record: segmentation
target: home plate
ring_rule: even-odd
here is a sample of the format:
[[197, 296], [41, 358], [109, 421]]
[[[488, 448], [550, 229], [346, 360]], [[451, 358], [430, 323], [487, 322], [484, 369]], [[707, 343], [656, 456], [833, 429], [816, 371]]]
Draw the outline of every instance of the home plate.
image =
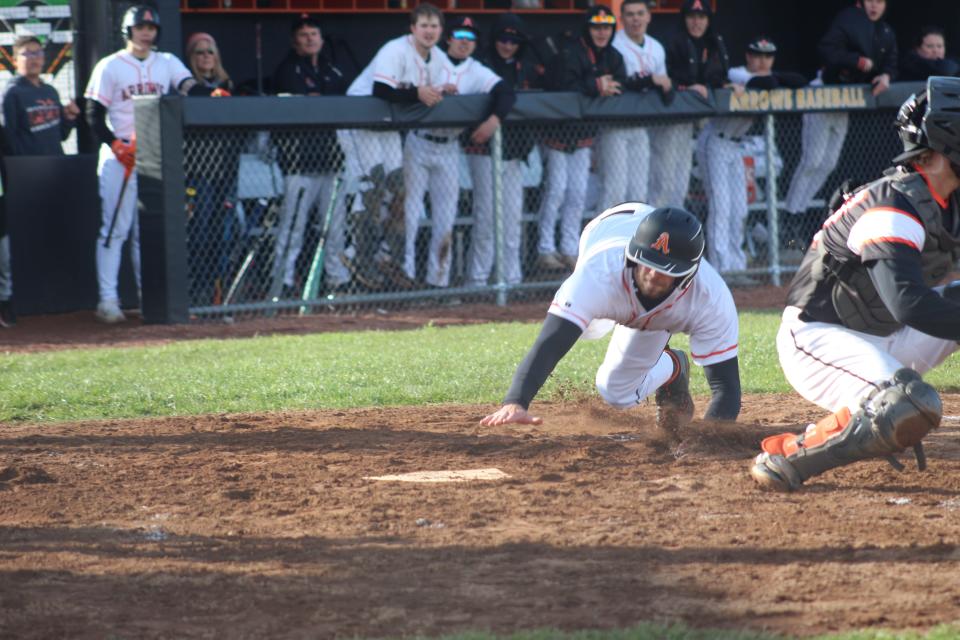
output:
[[422, 471], [400, 474], [369, 477], [363, 477], [369, 480], [411, 482], [429, 483], [442, 482], [461, 482], [483, 480], [497, 480], [509, 478], [509, 475], [496, 468], [487, 468], [483, 469], [451, 470]]

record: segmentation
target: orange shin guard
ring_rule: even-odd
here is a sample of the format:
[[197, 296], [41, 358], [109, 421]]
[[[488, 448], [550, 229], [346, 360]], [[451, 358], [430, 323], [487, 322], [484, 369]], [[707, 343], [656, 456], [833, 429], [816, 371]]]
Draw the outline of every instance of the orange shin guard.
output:
[[762, 441], [761, 446], [763, 451], [772, 455], [778, 455], [789, 456], [797, 452], [801, 447], [808, 448], [815, 447], [840, 434], [846, 427], [850, 420], [851, 415], [849, 409], [845, 407], [833, 414], [828, 415], [815, 424], [810, 424], [802, 434], [786, 433], [768, 437]]

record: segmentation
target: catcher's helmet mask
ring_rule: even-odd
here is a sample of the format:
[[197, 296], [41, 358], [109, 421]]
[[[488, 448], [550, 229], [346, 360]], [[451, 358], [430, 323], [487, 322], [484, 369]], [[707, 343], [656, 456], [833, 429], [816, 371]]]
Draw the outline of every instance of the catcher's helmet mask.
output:
[[954, 166], [960, 165], [960, 78], [933, 76], [928, 79], [926, 90], [907, 99], [900, 108], [895, 123], [905, 151], [893, 159], [893, 164], [904, 164], [929, 150], [937, 151], [947, 157]]
[[145, 5], [136, 5], [129, 8], [124, 15], [121, 24], [121, 32], [124, 40], [132, 40], [132, 30], [134, 26], [141, 26], [147, 24], [153, 25], [158, 30], [153, 44], [155, 44], [159, 41], [161, 32], [160, 18], [157, 10], [153, 7]]
[[688, 286], [698, 270], [705, 246], [702, 225], [692, 214], [683, 209], [666, 207], [654, 209], [641, 221], [633, 237], [625, 248], [625, 258], [629, 264], [641, 264], [660, 273], [679, 279], [678, 286], [683, 289]]

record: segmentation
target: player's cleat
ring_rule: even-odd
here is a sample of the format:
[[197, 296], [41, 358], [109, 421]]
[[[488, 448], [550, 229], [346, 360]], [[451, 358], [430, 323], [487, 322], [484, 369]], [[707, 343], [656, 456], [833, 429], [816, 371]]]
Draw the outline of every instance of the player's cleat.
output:
[[119, 301], [101, 301], [98, 305], [96, 312], [96, 318], [101, 321], [108, 324], [113, 324], [123, 322], [126, 318], [119, 306]]
[[656, 391], [655, 400], [657, 408], [656, 415], [656, 423], [658, 427], [673, 434], [680, 428], [689, 424], [693, 416], [694, 410], [694, 403], [689, 391], [689, 359], [685, 352], [667, 347], [664, 352], [674, 361], [674, 376]]
[[14, 310], [12, 298], [9, 300], [0, 300], [0, 327], [9, 328], [16, 325], [16, 316]]
[[567, 270], [567, 266], [561, 260], [560, 256], [555, 253], [545, 253], [538, 256], [536, 263], [538, 270], [545, 271], [562, 271]]
[[578, 260], [578, 256], [572, 256], [560, 254], [559, 259], [567, 269], [571, 271], [575, 270], [576, 265]]

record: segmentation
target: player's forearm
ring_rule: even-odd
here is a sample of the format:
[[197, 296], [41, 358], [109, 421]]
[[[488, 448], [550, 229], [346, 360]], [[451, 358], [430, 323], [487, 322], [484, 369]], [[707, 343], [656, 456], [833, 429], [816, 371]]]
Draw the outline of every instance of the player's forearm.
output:
[[704, 367], [705, 376], [711, 389], [712, 397], [704, 417], [711, 420], [736, 420], [741, 408], [741, 389], [738, 365], [738, 358], [735, 357], [725, 361]]
[[111, 145], [116, 138], [107, 125], [107, 114], [106, 107], [94, 99], [88, 98], [87, 100], [85, 113], [88, 124], [103, 144]]
[[878, 260], [868, 268], [871, 279], [882, 301], [896, 320], [901, 323], [925, 334], [942, 339], [960, 341], [960, 303], [950, 297], [945, 297], [924, 285], [919, 265], [893, 260]]
[[389, 102], [398, 103], [415, 103], [419, 101], [419, 95], [416, 87], [404, 89], [396, 89], [382, 82], [373, 82], [373, 95]]
[[490, 90], [493, 98], [492, 112], [491, 115], [496, 116], [500, 122], [503, 122], [513, 107], [516, 101], [516, 95], [512, 88], [505, 81], [501, 81]]
[[504, 404], [518, 404], [527, 409], [536, 395], [558, 363], [576, 342], [582, 332], [578, 325], [548, 313], [535, 343], [517, 369], [510, 388], [504, 400]]

